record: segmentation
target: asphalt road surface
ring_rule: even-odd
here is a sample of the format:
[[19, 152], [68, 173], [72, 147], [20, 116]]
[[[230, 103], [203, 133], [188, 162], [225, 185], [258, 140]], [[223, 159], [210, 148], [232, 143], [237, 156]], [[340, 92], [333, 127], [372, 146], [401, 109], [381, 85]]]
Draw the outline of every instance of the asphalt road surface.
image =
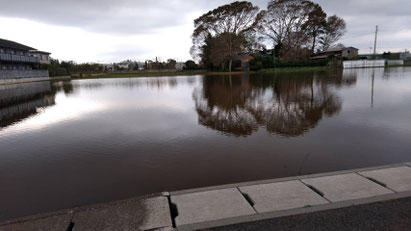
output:
[[308, 230], [323, 231], [337, 231], [344, 230], [373, 231], [377, 230], [392, 231], [411, 231], [411, 197], [407, 198], [350, 207], [332, 210], [292, 216], [240, 224], [210, 229], [214, 231], [230, 231], [234, 230], [238, 231], [273, 230], [283, 230], [304, 231]]

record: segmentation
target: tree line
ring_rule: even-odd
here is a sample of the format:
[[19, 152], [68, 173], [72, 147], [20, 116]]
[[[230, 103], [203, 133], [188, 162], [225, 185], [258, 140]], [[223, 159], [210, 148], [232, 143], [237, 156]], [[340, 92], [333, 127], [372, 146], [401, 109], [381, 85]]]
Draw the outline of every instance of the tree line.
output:
[[41, 69], [46, 69], [49, 71], [49, 75], [52, 77], [57, 76], [66, 76], [71, 75], [77, 73], [100, 73], [105, 71], [103, 66], [96, 64], [84, 63], [78, 64], [73, 61], [60, 61], [56, 59], [52, 59], [50, 63], [46, 65], [42, 65]]
[[[130, 65], [128, 69], [125, 69], [120, 66], [121, 63], [114, 63], [110, 69], [103, 65], [95, 63], [77, 63], [73, 61], [60, 61], [56, 59], [51, 59], [50, 64], [45, 64], [41, 65], [41, 69], [46, 69], [49, 71], [49, 75], [53, 77], [56, 76], [62, 76], [77, 75], [88, 74], [105, 73], [111, 71], [139, 71], [140, 69], [138, 62], [134, 61], [126, 60], [134, 65]], [[143, 68], [146, 70], [171, 70], [176, 68], [177, 61], [173, 59], [169, 59], [165, 62], [148, 60], [144, 62]], [[191, 64], [192, 61], [188, 61], [190, 66], [191, 68], [195, 67], [195, 63]]]
[[344, 20], [336, 15], [328, 16], [319, 4], [305, 0], [269, 0], [267, 9], [261, 10], [250, 2], [244, 1], [238, 1], [221, 6], [206, 13], [194, 20], [195, 29], [192, 35], [193, 45], [191, 49], [192, 56], [200, 58], [203, 65], [209, 68], [219, 67], [231, 71], [234, 59], [238, 54], [263, 49], [266, 43], [272, 44], [273, 50], [272, 54], [274, 58], [291, 61], [306, 59], [318, 50], [327, 50], [339, 40], [346, 33], [346, 24]]

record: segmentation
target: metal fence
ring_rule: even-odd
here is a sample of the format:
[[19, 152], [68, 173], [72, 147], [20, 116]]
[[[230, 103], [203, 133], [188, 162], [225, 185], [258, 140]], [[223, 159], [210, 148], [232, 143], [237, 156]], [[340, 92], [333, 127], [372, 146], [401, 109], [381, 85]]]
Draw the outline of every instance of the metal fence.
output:
[[344, 61], [343, 64], [343, 68], [357, 68], [374, 67], [384, 67], [385, 65], [385, 60], [358, 60], [356, 61]]
[[10, 54], [0, 54], [0, 61], [18, 62], [21, 63], [40, 63], [40, 59], [39, 57], [27, 56], [18, 55]]
[[387, 65], [390, 66], [404, 65], [404, 60], [387, 60]]

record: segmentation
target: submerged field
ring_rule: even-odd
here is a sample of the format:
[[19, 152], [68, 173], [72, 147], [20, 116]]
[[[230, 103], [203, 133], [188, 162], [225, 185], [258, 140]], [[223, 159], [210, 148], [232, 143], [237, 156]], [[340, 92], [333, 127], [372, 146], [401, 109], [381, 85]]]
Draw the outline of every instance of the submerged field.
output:
[[409, 139], [411, 132], [411, 68], [394, 68], [358, 69], [347, 70], [331, 69], [269, 73], [246, 73], [227, 75], [204, 75], [196, 72], [194, 76], [169, 76], [153, 78], [83, 79], [61, 82], [40, 82], [0, 88], [2, 96], [0, 111], [0, 182], [8, 187], [0, 187], [0, 220], [32, 214], [142, 195], [149, 193], [332, 171], [411, 161]]

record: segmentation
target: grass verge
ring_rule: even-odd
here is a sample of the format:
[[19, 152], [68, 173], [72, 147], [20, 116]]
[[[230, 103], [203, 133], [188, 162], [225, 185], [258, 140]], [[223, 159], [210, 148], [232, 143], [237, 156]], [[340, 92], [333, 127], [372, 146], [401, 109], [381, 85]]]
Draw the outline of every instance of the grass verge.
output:
[[258, 71], [257, 73], [271, 73], [288, 72], [298, 72], [317, 71], [322, 71], [327, 70], [338, 69], [335, 67], [326, 66], [322, 66], [320, 67], [283, 67], [279, 68], [263, 69]]
[[119, 73], [107, 73], [93, 74], [73, 75], [71, 79], [94, 79], [115, 78], [132, 78], [155, 77], [180, 76], [206, 75], [230, 75], [243, 74], [248, 73], [246, 74], [259, 73], [275, 73], [294, 72], [321, 71], [335, 69], [334, 67], [330, 67], [290, 67], [267, 69], [263, 69], [256, 72], [219, 72], [197, 71], [186, 71], [164, 72], [141, 72]]

